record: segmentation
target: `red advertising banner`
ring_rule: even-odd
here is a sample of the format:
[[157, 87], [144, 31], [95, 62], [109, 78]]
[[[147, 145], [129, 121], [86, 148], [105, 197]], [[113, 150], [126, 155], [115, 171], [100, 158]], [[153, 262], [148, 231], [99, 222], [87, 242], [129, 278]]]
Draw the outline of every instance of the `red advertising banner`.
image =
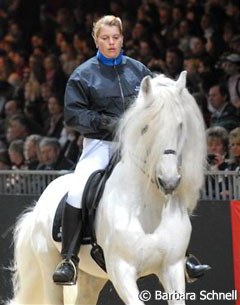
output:
[[231, 201], [231, 213], [232, 231], [232, 235], [233, 255], [233, 267], [234, 277], [235, 289], [236, 289], [238, 293], [238, 297], [236, 303], [236, 305], [240, 305], [240, 201]]

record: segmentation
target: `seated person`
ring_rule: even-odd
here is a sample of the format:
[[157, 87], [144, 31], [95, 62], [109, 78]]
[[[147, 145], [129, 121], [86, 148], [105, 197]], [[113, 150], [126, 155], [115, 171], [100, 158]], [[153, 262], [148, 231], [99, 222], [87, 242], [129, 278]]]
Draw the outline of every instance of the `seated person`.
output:
[[228, 132], [235, 128], [240, 126], [239, 118], [237, 114], [237, 108], [232, 105], [229, 101], [229, 96], [228, 91], [226, 87], [220, 84], [217, 84], [211, 87], [210, 88], [208, 94], [208, 105], [211, 112], [212, 112], [210, 120], [210, 127], [219, 126], [224, 127]]
[[223, 171], [227, 169], [228, 163], [227, 165], [228, 143], [228, 133], [225, 128], [218, 126], [211, 127], [206, 131], [207, 141], [207, 169], [213, 172], [213, 174], [206, 176], [206, 180], [205, 185], [206, 193], [210, 199], [218, 199], [222, 198], [223, 190], [225, 193], [227, 186], [226, 181], [219, 175], [215, 175], [214, 171], [222, 170]]
[[232, 130], [229, 135], [229, 153], [230, 157], [228, 165], [228, 169], [231, 170], [235, 170], [240, 171], [240, 127], [237, 128]]
[[61, 147], [59, 142], [58, 139], [54, 138], [47, 137], [43, 137], [39, 144], [40, 158], [40, 163], [37, 168], [39, 170], [69, 170], [73, 169], [74, 165], [74, 163], [68, 159], [61, 155]]
[[222, 127], [218, 126], [214, 126], [216, 127], [211, 127], [206, 130], [207, 142], [207, 151], [208, 155], [207, 159], [208, 163], [208, 170], [225, 170], [227, 167], [226, 159], [228, 151], [228, 133], [226, 129]]
[[17, 170], [27, 169], [26, 162], [25, 164], [24, 149], [24, 141], [20, 139], [15, 139], [17, 140], [13, 140], [10, 144], [8, 150], [9, 155], [12, 165], [11, 169], [19, 169]]
[[27, 137], [24, 143], [24, 155], [26, 160], [26, 164], [27, 164], [29, 170], [35, 170], [37, 167], [39, 163], [39, 144], [42, 138], [42, 136], [36, 134], [32, 134]]

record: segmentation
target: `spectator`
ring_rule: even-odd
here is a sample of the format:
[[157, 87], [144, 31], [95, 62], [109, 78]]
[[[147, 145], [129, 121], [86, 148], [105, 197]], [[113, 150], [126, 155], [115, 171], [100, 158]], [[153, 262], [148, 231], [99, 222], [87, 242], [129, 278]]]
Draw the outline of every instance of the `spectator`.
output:
[[232, 130], [229, 135], [229, 150], [230, 158], [228, 168], [229, 170], [233, 170], [240, 171], [240, 127], [237, 128]]
[[235, 107], [231, 104], [229, 102], [228, 92], [225, 86], [221, 85], [222, 84], [218, 84], [211, 87], [210, 87], [208, 95], [208, 100], [211, 112], [212, 112], [210, 122], [210, 127], [217, 126], [221, 126], [225, 128], [229, 131], [239, 126], [240, 120], [239, 122], [239, 117], [236, 115], [237, 111]]
[[30, 128], [29, 123], [25, 116], [21, 114], [15, 114], [9, 119], [7, 128], [6, 133], [6, 138], [8, 143], [13, 142], [11, 141], [19, 139], [24, 140], [30, 133]]
[[34, 134], [32, 134], [27, 137], [24, 143], [24, 154], [27, 166], [29, 170], [34, 170], [38, 167], [40, 160], [39, 144], [42, 138], [42, 136]]
[[229, 92], [231, 105], [232, 104], [240, 110], [240, 54], [236, 54], [232, 53], [234, 54], [230, 54], [223, 59], [222, 67], [226, 75], [226, 84]]
[[[229, 46], [225, 43], [221, 35], [217, 33], [213, 33], [210, 37], [207, 38], [207, 41], [205, 47], [208, 54], [208, 58], [209, 56], [211, 60], [215, 65], [220, 55], [227, 51], [228, 51]], [[202, 57], [201, 59], [203, 59]]]
[[46, 82], [50, 85], [52, 92], [58, 92], [63, 95], [65, 90], [66, 82], [67, 79], [65, 74], [64, 73], [59, 60], [57, 56], [53, 54], [49, 54], [44, 60], [45, 76]]
[[191, 24], [189, 20], [185, 19], [181, 20], [178, 27], [178, 48], [185, 54], [189, 54], [190, 50], [190, 41], [192, 36], [191, 33]]
[[24, 96], [25, 104], [28, 105], [30, 104], [35, 105], [33, 104], [37, 105], [40, 98], [40, 84], [36, 81], [29, 81], [25, 84], [24, 89]]
[[4, 140], [5, 142], [6, 138], [6, 132], [8, 124], [8, 122], [12, 116], [22, 113], [21, 105], [19, 100], [15, 99], [9, 99], [11, 100], [7, 100], [4, 106], [4, 108], [2, 112], [2, 117], [0, 123], [0, 138]]
[[[1, 80], [0, 78], [0, 112], [2, 112], [3, 107], [5, 103], [7, 100], [12, 98], [14, 90], [12, 86], [12, 85], [5, 80]], [[1, 64], [1, 55], [0, 57], [0, 66]], [[1, 71], [1, 66], [0, 69]]]
[[179, 75], [180, 73], [183, 69], [183, 62], [184, 58], [183, 56], [183, 52], [177, 48], [173, 47], [171, 47], [166, 50], [165, 59], [164, 61], [159, 60], [159, 70], [167, 76], [171, 78], [176, 79]]
[[40, 85], [41, 84], [45, 81], [45, 71], [43, 65], [44, 54], [34, 54], [34, 53], [29, 57], [28, 66], [28, 73], [29, 73], [27, 81], [36, 82]]
[[47, 137], [43, 137], [39, 144], [40, 156], [40, 161], [41, 161], [38, 167], [36, 168], [39, 170], [68, 170], [73, 169], [74, 165], [74, 163], [63, 156], [61, 154], [61, 147], [59, 142], [58, 139], [54, 138]]
[[207, 157], [208, 165], [208, 169], [213, 170], [225, 170], [227, 167], [226, 159], [228, 152], [228, 133], [226, 129], [222, 127], [218, 126], [214, 127], [212, 127], [208, 129], [207, 129], [206, 133], [207, 137], [207, 147], [208, 159]]
[[23, 99], [23, 92], [22, 81], [22, 77], [18, 76], [20, 75], [15, 72], [12, 72], [9, 76], [7, 80], [7, 82], [11, 85], [13, 89], [12, 96], [14, 98]]
[[220, 78], [219, 76], [219, 72], [215, 70], [214, 65], [210, 57], [205, 57], [207, 58], [199, 59], [198, 62], [196, 72], [198, 76], [198, 79], [200, 91], [206, 94], [209, 90], [210, 87], [216, 84], [216, 80]]
[[62, 7], [57, 10], [56, 21], [58, 30], [63, 32], [64, 33], [71, 35], [75, 32], [77, 28], [76, 23], [75, 17], [72, 10], [71, 9], [66, 7]]
[[56, 95], [52, 95], [48, 100], [48, 107], [49, 117], [47, 120], [45, 127], [45, 134], [50, 137], [60, 138], [61, 133], [64, 126], [63, 121], [63, 101], [61, 96]]
[[8, 39], [6, 40], [11, 41], [12, 45], [16, 46], [17, 44], [22, 50], [23, 44], [23, 32], [20, 26], [20, 24], [13, 19], [8, 22], [7, 34], [6, 32], [5, 39]]
[[10, 144], [8, 150], [9, 155], [12, 165], [11, 169], [27, 169], [27, 167], [25, 163], [24, 152], [24, 141], [19, 139], [20, 140], [16, 139], [18, 140], [13, 140]]
[[14, 73], [14, 67], [13, 63], [8, 57], [6, 53], [2, 53], [1, 55], [0, 53], [0, 81], [7, 81], [8, 78], [13, 71]]
[[4, 106], [4, 112], [5, 118], [9, 119], [11, 117], [14, 115], [21, 113], [22, 113], [22, 111], [21, 102], [17, 99], [11, 99], [7, 101]]
[[36, 48], [40, 48], [44, 47], [45, 43], [43, 36], [41, 33], [36, 33], [32, 35], [31, 38], [30, 42], [32, 50], [32, 51]]
[[207, 14], [202, 15], [201, 18], [200, 25], [202, 32], [203, 30], [203, 35], [206, 39], [210, 37], [211, 37], [214, 32], [214, 27], [212, 23], [211, 17], [210, 15], [206, 13]]
[[232, 40], [237, 33], [239, 34], [239, 30], [236, 29], [236, 26], [233, 20], [229, 19], [224, 23], [223, 30], [223, 34], [222, 34], [224, 42], [226, 45], [230, 46]]
[[61, 41], [60, 50], [60, 57], [59, 55], [60, 61], [64, 72], [68, 77], [78, 65], [77, 57], [77, 53], [72, 44], [72, 43], [66, 40], [62, 42]]
[[21, 50], [13, 49], [8, 53], [8, 57], [12, 62], [14, 66], [14, 72], [18, 74], [20, 78], [21, 77], [22, 77], [27, 64], [27, 56], [26, 52], [25, 52]]
[[49, 116], [48, 105], [48, 101], [50, 97], [54, 94], [52, 90], [51, 86], [49, 83], [43, 82], [45, 83], [41, 84], [40, 91], [40, 107], [39, 112], [41, 119], [42, 124], [43, 122], [43, 126], [45, 122], [47, 117]]
[[[207, 160], [207, 169], [211, 171], [226, 170], [228, 166], [227, 160], [228, 148], [228, 134], [227, 130], [222, 127], [217, 126], [207, 129], [206, 133], [207, 139], [207, 153], [208, 151]], [[228, 194], [226, 193], [227, 185], [226, 181], [220, 176], [214, 177], [214, 171], [212, 176], [207, 176], [205, 185], [206, 193], [211, 196], [209, 198], [214, 198], [218, 194], [225, 197]]]
[[189, 56], [190, 56], [196, 59], [201, 59], [206, 57], [209, 56], [209, 55], [206, 50], [206, 45], [207, 41], [204, 37], [200, 36], [195, 36], [191, 38], [190, 43], [190, 52]]

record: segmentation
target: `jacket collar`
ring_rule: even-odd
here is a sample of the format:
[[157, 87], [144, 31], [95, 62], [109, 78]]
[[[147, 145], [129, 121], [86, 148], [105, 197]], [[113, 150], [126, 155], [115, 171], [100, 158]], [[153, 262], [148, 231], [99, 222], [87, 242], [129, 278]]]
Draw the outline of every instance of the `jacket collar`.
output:
[[124, 56], [123, 57], [123, 52], [122, 49], [118, 57], [114, 58], [110, 58], [112, 59], [106, 57], [99, 51], [98, 51], [96, 56], [101, 63], [108, 66], [115, 66], [121, 64]]

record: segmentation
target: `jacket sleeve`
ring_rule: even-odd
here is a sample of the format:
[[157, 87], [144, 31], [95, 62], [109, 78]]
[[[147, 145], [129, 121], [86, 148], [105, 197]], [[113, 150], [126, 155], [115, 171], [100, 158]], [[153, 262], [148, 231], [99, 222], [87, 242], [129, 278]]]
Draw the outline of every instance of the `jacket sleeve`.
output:
[[82, 81], [77, 73], [74, 73], [69, 79], [66, 88], [65, 93], [64, 104], [65, 102], [64, 111], [64, 118], [67, 125], [71, 127], [75, 130], [82, 134], [89, 133], [93, 133], [99, 130], [98, 125], [99, 127], [101, 117], [99, 113], [93, 110], [91, 110], [90, 103], [89, 95], [87, 86], [84, 81]]

